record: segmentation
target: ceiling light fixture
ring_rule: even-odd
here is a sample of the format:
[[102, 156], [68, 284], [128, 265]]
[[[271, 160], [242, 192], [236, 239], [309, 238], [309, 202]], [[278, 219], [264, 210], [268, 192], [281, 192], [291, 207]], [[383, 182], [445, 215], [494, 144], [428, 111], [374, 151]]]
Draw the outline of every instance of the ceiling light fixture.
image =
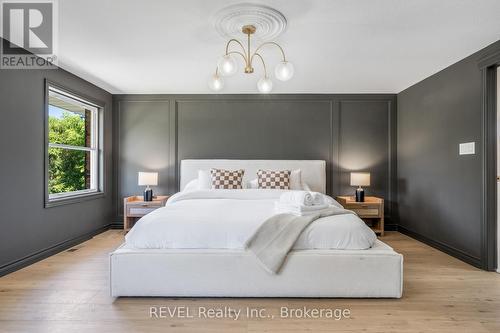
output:
[[[232, 75], [236, 73], [238, 69], [237, 61], [234, 58], [235, 55], [242, 56], [245, 66], [244, 73], [249, 74], [254, 73], [254, 62], [255, 58], [259, 59], [263, 67], [264, 72], [264, 76], [258, 80], [257, 85], [258, 90], [262, 93], [269, 93], [272, 89], [273, 83], [269, 77], [266, 64], [263, 57], [259, 52], [264, 46], [274, 46], [278, 48], [282, 56], [282, 61], [277, 64], [274, 73], [276, 78], [281, 81], [287, 81], [293, 77], [294, 71], [294, 65], [287, 60], [283, 48], [275, 42], [264, 42], [257, 47], [253, 53], [251, 51], [251, 37], [256, 31], [255, 25], [246, 25], [242, 27], [242, 32], [247, 35], [247, 47], [244, 46], [243, 43], [236, 39], [231, 39], [227, 42], [224, 56], [218, 61], [215, 73], [209, 80], [209, 87], [215, 91], [220, 91], [224, 85], [223, 77]], [[231, 50], [230, 45], [238, 44], [241, 50]]]

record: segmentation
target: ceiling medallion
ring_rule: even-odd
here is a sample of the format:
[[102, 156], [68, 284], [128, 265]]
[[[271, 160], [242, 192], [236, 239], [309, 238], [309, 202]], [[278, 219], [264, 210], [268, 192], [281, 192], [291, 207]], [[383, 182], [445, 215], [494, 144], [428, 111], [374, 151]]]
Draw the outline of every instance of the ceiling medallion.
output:
[[275, 39], [285, 31], [287, 25], [287, 21], [284, 15], [280, 12], [270, 7], [256, 4], [242, 3], [244, 4], [237, 4], [226, 7], [219, 11], [215, 16], [214, 25], [216, 30], [222, 37], [227, 39], [238, 38], [241, 34], [242, 27], [245, 25], [252, 25], [256, 27], [253, 37], [262, 41], [266, 41]]
[[[225, 53], [218, 62], [214, 75], [210, 78], [209, 87], [215, 91], [219, 91], [223, 88], [224, 84], [222, 76], [229, 76], [235, 74], [238, 68], [235, 57], [242, 57], [244, 62], [244, 73], [249, 74], [254, 72], [254, 61], [257, 57], [264, 69], [264, 75], [257, 83], [258, 90], [263, 93], [271, 92], [273, 84], [268, 75], [266, 64], [260, 51], [265, 47], [273, 47], [277, 48], [281, 55], [282, 59], [275, 68], [275, 76], [278, 80], [285, 81], [291, 79], [294, 73], [294, 69], [293, 64], [287, 61], [285, 53], [282, 47], [275, 42], [269, 41], [261, 43], [252, 53], [251, 46], [251, 39], [257, 37], [262, 40], [267, 40], [271, 37], [275, 37], [285, 30], [286, 24], [286, 19], [281, 13], [269, 7], [257, 5], [242, 4], [228, 7], [219, 12], [215, 26], [218, 32], [223, 36], [230, 38], [226, 44]], [[242, 42], [235, 38], [236, 31], [246, 35], [246, 49]]]

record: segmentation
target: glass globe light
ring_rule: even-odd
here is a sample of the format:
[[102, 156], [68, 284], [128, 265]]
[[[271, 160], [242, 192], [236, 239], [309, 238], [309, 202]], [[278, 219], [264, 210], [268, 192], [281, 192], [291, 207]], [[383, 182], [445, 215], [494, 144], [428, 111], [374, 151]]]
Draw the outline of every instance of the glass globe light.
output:
[[294, 67], [292, 63], [285, 61], [281, 61], [275, 68], [275, 75], [278, 80], [283, 81], [287, 81], [293, 77], [294, 73]]
[[258, 90], [262, 93], [268, 93], [272, 90], [273, 84], [271, 80], [266, 76], [265, 76], [258, 81], [257, 86]]
[[214, 91], [219, 91], [223, 88], [224, 84], [223, 78], [216, 74], [214, 74], [209, 80], [208, 84], [210, 89]]
[[238, 68], [237, 63], [233, 57], [231, 55], [227, 54], [222, 57], [218, 62], [217, 66], [218, 66], [219, 73], [223, 76], [229, 76], [235, 74]]

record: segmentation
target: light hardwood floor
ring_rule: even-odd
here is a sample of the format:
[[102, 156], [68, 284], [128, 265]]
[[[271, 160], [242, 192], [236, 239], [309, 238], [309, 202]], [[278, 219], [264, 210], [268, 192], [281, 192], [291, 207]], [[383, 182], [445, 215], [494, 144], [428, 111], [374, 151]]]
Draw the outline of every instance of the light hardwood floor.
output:
[[[0, 278], [0, 332], [242, 332], [324, 332], [328, 331], [351, 332], [500, 332], [500, 274], [482, 271], [399, 233], [388, 232], [382, 239], [404, 255], [404, 297], [398, 300], [394, 299], [221, 299], [123, 298], [115, 299], [109, 296], [109, 277], [108, 254], [123, 241], [123, 232], [112, 229], [76, 247], [76, 251], [66, 251], [11, 274]], [[199, 307], [231, 307], [235, 309], [262, 308], [275, 315], [275, 319], [258, 319], [242, 317], [238, 320], [226, 319], [181, 318], [151, 319], [149, 313], [151, 306], [187, 306], [194, 314]], [[279, 319], [279, 309], [283, 306], [297, 309], [305, 306], [309, 308], [350, 309], [351, 318], [337, 321], [330, 319]]]

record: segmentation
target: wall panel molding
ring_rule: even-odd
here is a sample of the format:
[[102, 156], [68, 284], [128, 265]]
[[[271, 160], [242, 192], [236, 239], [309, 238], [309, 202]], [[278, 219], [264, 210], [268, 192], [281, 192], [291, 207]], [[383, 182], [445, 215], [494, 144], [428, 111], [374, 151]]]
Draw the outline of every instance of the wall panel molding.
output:
[[[114, 187], [115, 191], [114, 200], [115, 220], [123, 220], [123, 197], [127, 195], [132, 195], [130, 191], [124, 191], [123, 187], [124, 183], [121, 178], [126, 171], [124, 171], [125, 164], [120, 161], [123, 157], [125, 148], [121, 141], [122, 137], [130, 135], [130, 133], [125, 133], [122, 122], [124, 119], [123, 113], [126, 106], [135, 112], [141, 113], [137, 117], [137, 123], [133, 126], [140, 126], [141, 122], [148, 112], [148, 108], [144, 108], [147, 104], [162, 104], [167, 107], [164, 111], [164, 115], [170, 124], [170, 100], [162, 98], [151, 98], [147, 99], [139, 98], [135, 99], [115, 100], [115, 121], [114, 125], [115, 130], [114, 143], [116, 148], [115, 153]], [[140, 143], [146, 155], [150, 155], [147, 152], [153, 143], [164, 148], [164, 153], [166, 157], [166, 164], [169, 165], [171, 163], [170, 156], [170, 130], [166, 129], [167, 134], [164, 143], [152, 142], [152, 140], [160, 140], [160, 138], [154, 138], [147, 139], [146, 135], [154, 124], [149, 123], [145, 128], [140, 128], [143, 129], [145, 141]], [[167, 180], [163, 180], [167, 192], [172, 191], [170, 178], [168, 171], [164, 173], [167, 177], [160, 177], [160, 183], [162, 178]], [[143, 193], [139, 190], [136, 181], [135, 185], [137, 195]], [[132, 108], [131, 104], [141, 105], [142, 108]], [[128, 187], [134, 187], [133, 183], [128, 183]], [[136, 179], [133, 175], [129, 175], [131, 179]], [[150, 154], [152, 158], [158, 154]], [[159, 131], [164, 131], [160, 127]], [[141, 159], [138, 155], [136, 159]]]
[[[342, 106], [346, 104], [365, 104], [369, 110], [353, 120], [356, 122], [370, 115], [368, 113], [377, 111], [374, 106], [377, 104], [384, 104], [383, 109], [378, 110], [385, 113], [374, 117], [383, 119], [386, 124], [386, 129], [376, 137], [386, 139], [385, 147], [386, 147], [387, 158], [383, 160], [388, 164], [384, 169], [384, 174], [386, 178], [386, 189], [383, 195], [385, 202], [385, 213], [388, 224], [393, 224], [397, 221], [393, 213], [393, 204], [396, 192], [395, 180], [396, 174], [396, 151], [394, 148], [396, 145], [394, 132], [396, 131], [394, 119], [396, 115], [395, 105], [394, 101], [390, 99], [386, 100], [374, 99], [339, 99], [339, 123], [343, 123], [341, 122], [343, 112], [348, 112]], [[339, 162], [344, 148], [349, 151], [352, 147], [345, 148], [342, 140], [352, 140], [352, 138], [347, 138], [339, 134]], [[345, 168], [339, 166], [338, 175], [341, 178], [343, 173], [354, 169], [354, 166]], [[370, 171], [370, 167], [366, 168], [362, 168], [358, 171]], [[372, 169], [372, 180], [378, 181], [374, 175]], [[370, 187], [364, 190], [370, 195]], [[363, 133], [363, 127], [358, 130]], [[378, 153], [381, 147], [378, 147]], [[363, 142], [358, 143], [363, 145]], [[346, 179], [344, 183], [348, 180]]]
[[[334, 138], [333, 129], [334, 124], [333, 103], [330, 99], [309, 99], [305, 100], [297, 99], [280, 98], [278, 99], [266, 99], [265, 103], [279, 103], [304, 104], [304, 109], [307, 109], [307, 104], [316, 103], [323, 103], [329, 108], [329, 120], [330, 126], [329, 130], [330, 136], [330, 145], [328, 150], [327, 165], [327, 190], [331, 191], [332, 182], [335, 180], [332, 176], [332, 163], [334, 162], [333, 153], [337, 150], [336, 143], [333, 139]], [[175, 148], [176, 152], [175, 156], [176, 166], [176, 171], [175, 175], [176, 183], [176, 191], [179, 187], [180, 177], [179, 173], [180, 167], [180, 162], [184, 157], [178, 155], [179, 151], [179, 140], [178, 136], [179, 132], [179, 127], [178, 120], [182, 105], [188, 103], [214, 103], [214, 100], [210, 99], [175, 99], [175, 117], [176, 121], [175, 126]], [[235, 104], [262, 103], [262, 100], [251, 99], [238, 97], [234, 98], [228, 97], [230, 98], [220, 98], [216, 100], [216, 103], [230, 103]], [[233, 158], [229, 154], [220, 158]], [[192, 156], [191, 156], [185, 158], [195, 158], [197, 157]], [[200, 113], [205, 110], [200, 109]]]
[[[322, 128], [325, 133], [317, 133], [322, 139], [318, 142], [324, 148], [324, 152], [315, 152], [327, 161], [327, 187], [329, 192], [335, 195], [342, 194], [341, 174], [343, 169], [339, 164], [341, 153], [341, 116], [343, 103], [362, 103], [368, 111], [371, 104], [380, 109], [380, 104], [385, 105], [385, 114], [384, 131], [379, 134], [389, 141], [396, 139], [391, 133], [395, 124], [390, 120], [395, 116], [396, 95], [388, 94], [340, 94], [336, 95], [322, 94], [295, 94], [291, 95], [114, 95], [116, 117], [115, 122], [116, 129], [115, 134], [115, 178], [115, 226], [122, 222], [121, 203], [125, 184], [120, 184], [120, 179], [126, 179], [122, 174], [127, 167], [119, 163], [123, 149], [119, 147], [124, 134], [120, 124], [123, 111], [123, 103], [134, 102], [145, 105], [155, 102], [168, 102], [168, 123], [163, 130], [168, 138], [164, 144], [168, 157], [168, 191], [175, 192], [179, 186], [179, 166], [181, 158], [208, 158], [202, 140], [198, 151], [196, 140], [200, 140], [205, 135], [209, 135], [209, 131], [201, 134], [197, 129], [204, 129], [197, 123], [196, 114], [200, 111], [200, 117], [218, 113], [228, 122], [230, 110], [234, 110], [234, 114], [247, 117], [250, 123], [255, 120], [253, 116], [240, 110], [251, 113], [255, 108], [257, 113], [269, 116], [272, 122], [272, 112], [284, 114], [290, 111], [297, 123], [288, 124], [291, 128], [300, 129], [299, 119], [308, 119], [307, 112], [317, 111], [316, 125]], [[280, 151], [275, 158], [299, 158], [303, 156], [314, 156], [314, 152], [307, 151], [305, 144], [296, 152], [289, 150]], [[228, 152], [218, 158], [248, 158], [244, 152]], [[253, 149], [258, 158], [271, 158], [271, 151], [264, 148], [258, 151]], [[394, 196], [395, 188], [389, 184], [386, 188], [388, 201], [389, 204]], [[271, 134], [269, 129], [262, 127], [264, 137], [273, 138], [280, 135], [279, 131]], [[390, 175], [395, 168], [392, 162], [388, 161], [389, 168], [383, 173]], [[147, 107], [138, 107], [136, 111], [130, 110], [124, 112], [147, 112]], [[387, 158], [393, 159], [392, 142], [387, 149], [390, 153]], [[237, 143], [233, 147], [245, 147], [241, 142]], [[274, 102], [279, 110], [269, 108]], [[389, 219], [392, 215], [390, 207], [387, 211]], [[319, 119], [324, 119], [329, 125], [323, 124]], [[187, 135], [187, 130], [194, 130], [194, 133]], [[284, 136], [289, 132], [282, 128]], [[312, 127], [315, 121], [309, 121]], [[269, 110], [263, 113], [262, 108]], [[387, 220], [387, 224], [393, 223]], [[221, 108], [227, 111], [220, 111]]]

